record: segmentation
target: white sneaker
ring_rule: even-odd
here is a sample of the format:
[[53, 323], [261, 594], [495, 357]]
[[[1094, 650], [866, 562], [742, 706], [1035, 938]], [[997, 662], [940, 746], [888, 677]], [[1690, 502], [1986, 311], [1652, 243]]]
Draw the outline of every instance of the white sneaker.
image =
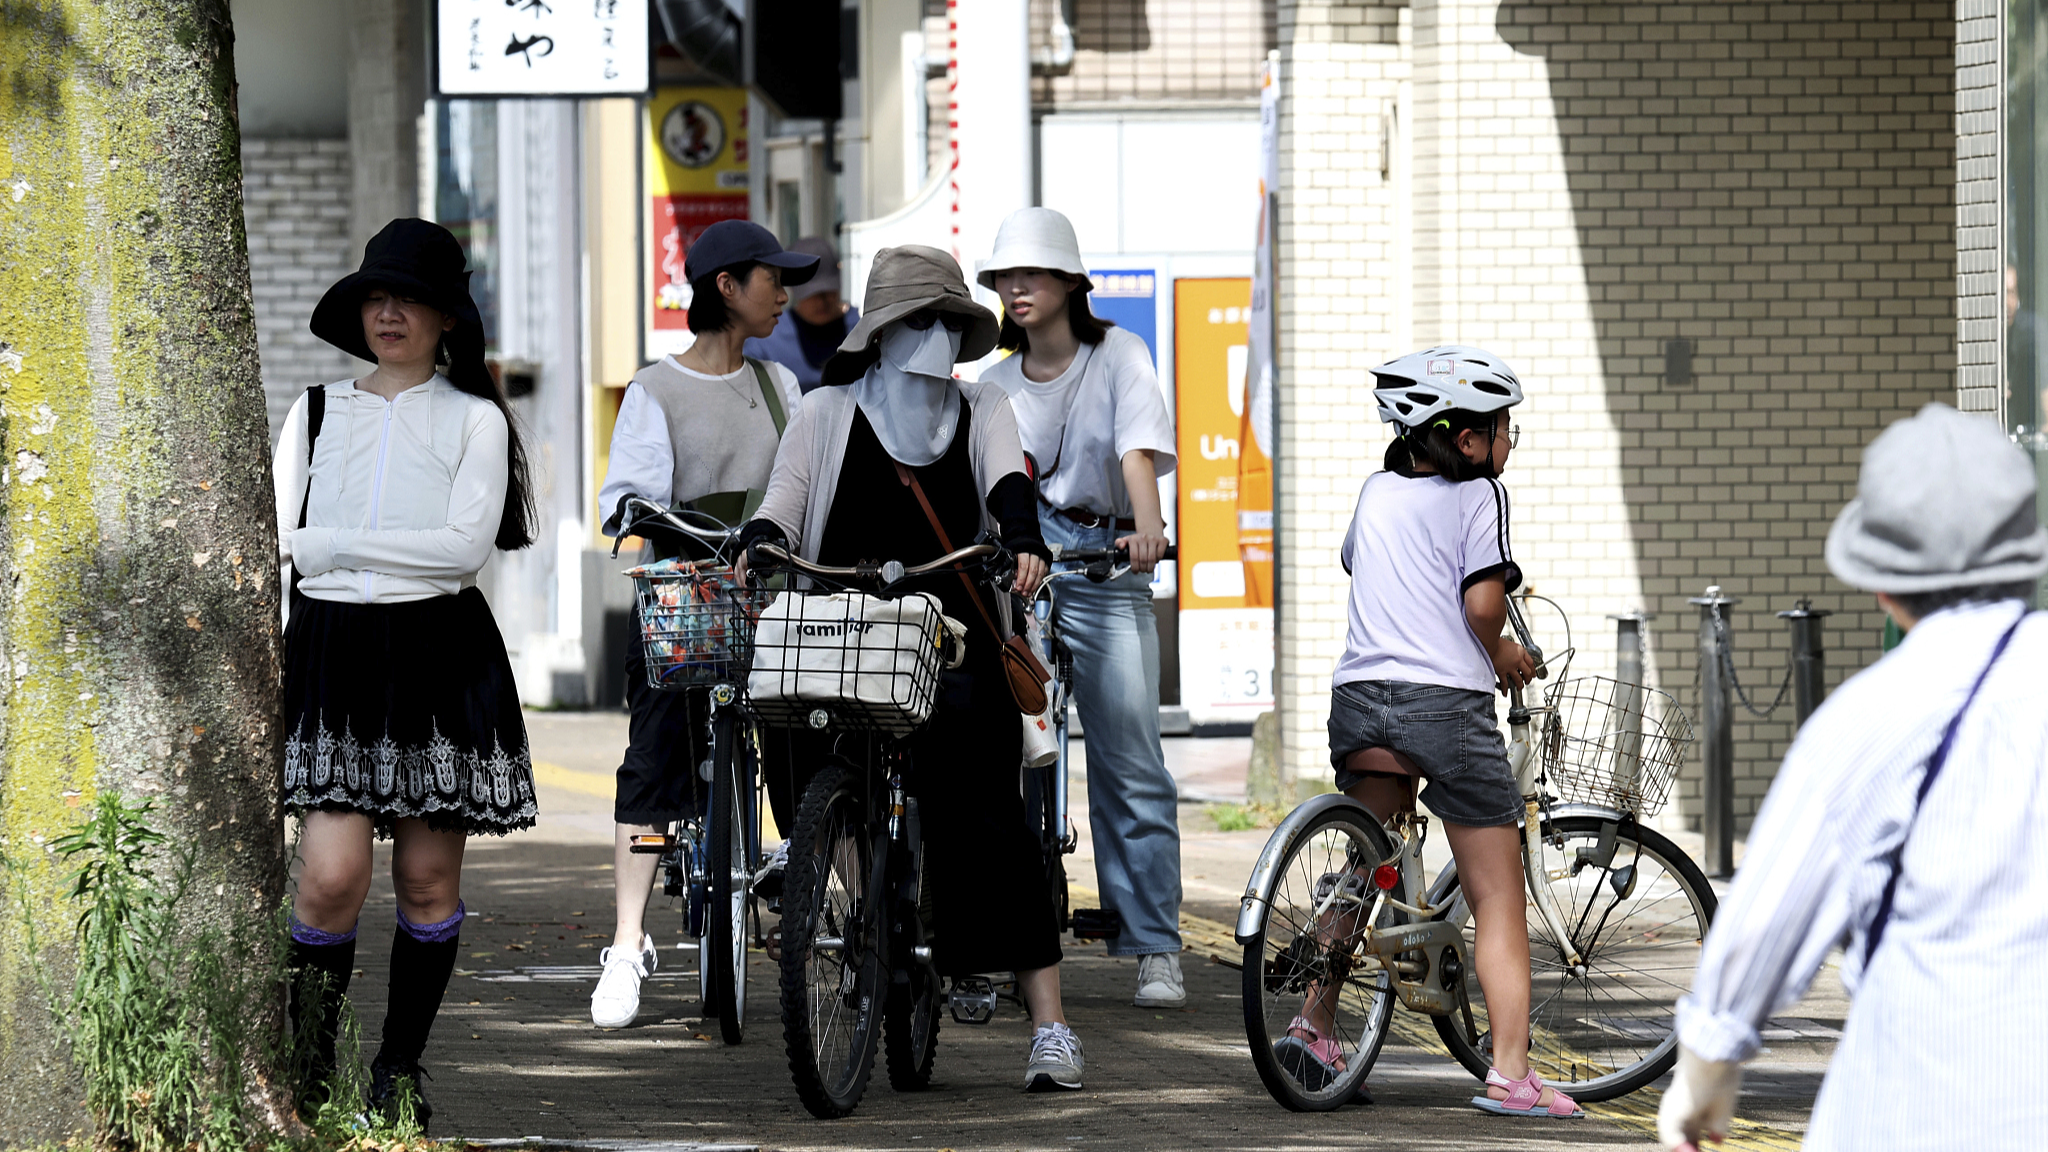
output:
[[1084, 1064], [1082, 1045], [1078, 1038], [1065, 1024], [1055, 1023], [1042, 1026], [1036, 1031], [1027, 1064], [1026, 1091], [1042, 1091], [1056, 1088], [1067, 1089], [1081, 1089]]
[[600, 951], [601, 977], [591, 999], [591, 1015], [594, 1025], [605, 1028], [625, 1028], [636, 1019], [639, 1007], [641, 982], [658, 966], [658, 955], [651, 935], [644, 935], [639, 954], [614, 956], [615, 948], [608, 947]]
[[1178, 955], [1174, 953], [1143, 954], [1139, 960], [1138, 988], [1133, 1002], [1136, 1006], [1148, 1008], [1180, 1008], [1186, 1003], [1186, 996]]
[[773, 849], [761, 867], [752, 878], [751, 889], [754, 894], [764, 899], [779, 899], [789, 858], [789, 842], [785, 840]]

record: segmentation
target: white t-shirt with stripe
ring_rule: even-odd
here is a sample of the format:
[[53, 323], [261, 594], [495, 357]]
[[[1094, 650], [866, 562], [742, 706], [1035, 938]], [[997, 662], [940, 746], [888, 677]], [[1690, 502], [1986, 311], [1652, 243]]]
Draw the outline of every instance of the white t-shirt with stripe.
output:
[[1441, 685], [1491, 693], [1497, 681], [1490, 657], [1466, 620], [1462, 593], [1481, 578], [1504, 573], [1509, 592], [1520, 586], [1523, 577], [1512, 556], [1509, 534], [1509, 503], [1504, 487], [1495, 478], [1455, 482], [1436, 476], [1407, 477], [1381, 471], [1366, 479], [1340, 557], [1351, 578], [1346, 645], [1332, 682], [1387, 681]]

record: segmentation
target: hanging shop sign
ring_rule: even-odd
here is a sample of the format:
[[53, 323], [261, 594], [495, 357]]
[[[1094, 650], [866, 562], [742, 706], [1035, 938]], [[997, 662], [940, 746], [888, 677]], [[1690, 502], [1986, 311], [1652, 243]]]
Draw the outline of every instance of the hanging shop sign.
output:
[[650, 86], [649, 0], [438, 0], [435, 6], [435, 91], [443, 98], [527, 98], [627, 96], [645, 95]]
[[691, 293], [684, 271], [688, 248], [712, 223], [749, 217], [747, 93], [741, 88], [663, 87], [649, 100], [645, 145], [646, 260], [645, 357], [650, 360], [684, 351], [693, 341], [686, 322]]
[[[1249, 567], [1241, 541], [1241, 465], [1245, 450], [1247, 327], [1250, 316], [1250, 280], [1243, 278], [1175, 280], [1174, 285], [1174, 366], [1178, 457], [1177, 532], [1180, 560], [1179, 635], [1182, 701], [1194, 723], [1248, 722], [1273, 706], [1273, 612], [1259, 598], [1257, 570]], [[1264, 579], [1270, 585], [1270, 560]]]

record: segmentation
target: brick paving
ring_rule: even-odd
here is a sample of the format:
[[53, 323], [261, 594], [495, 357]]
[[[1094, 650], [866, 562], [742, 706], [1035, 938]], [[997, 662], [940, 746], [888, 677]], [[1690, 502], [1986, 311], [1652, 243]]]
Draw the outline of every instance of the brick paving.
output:
[[[609, 813], [602, 773], [617, 758], [619, 717], [557, 714], [531, 717], [542, 781], [543, 827], [516, 838], [472, 842], [464, 881], [470, 910], [458, 971], [427, 1059], [437, 1135], [571, 1143], [622, 1150], [648, 1143], [777, 1149], [1270, 1148], [1649, 1148], [1650, 1092], [1590, 1120], [1567, 1123], [1508, 1122], [1480, 1115], [1466, 1106], [1475, 1084], [1456, 1064], [1426, 1049], [1430, 1029], [1418, 1018], [1391, 1038], [1370, 1083], [1378, 1103], [1322, 1115], [1292, 1115], [1273, 1103], [1258, 1082], [1245, 1049], [1237, 973], [1195, 949], [1218, 939], [1265, 832], [1217, 833], [1199, 805], [1183, 806], [1191, 924], [1187, 1008], [1163, 1013], [1129, 1006], [1136, 964], [1070, 944], [1063, 970], [1069, 1017], [1088, 1049], [1087, 1088], [1055, 1096], [1020, 1091], [1029, 1028], [1021, 1009], [1009, 1004], [984, 1028], [944, 1024], [932, 1090], [896, 1094], [879, 1071], [854, 1117], [825, 1123], [804, 1113], [789, 1083], [766, 958], [753, 967], [754, 1013], [746, 1043], [727, 1048], [700, 1016], [693, 955], [679, 933], [680, 916], [658, 895], [649, 923], [662, 947], [662, 967], [647, 984], [641, 1022], [617, 1033], [594, 1030], [586, 1015], [598, 951], [611, 928]], [[1745, 1115], [1770, 1127], [1728, 1147], [1794, 1147], [1843, 1010], [1826, 974], [1814, 999], [1789, 1012], [1766, 1060], [1751, 1070]], [[384, 853], [367, 910], [356, 1001], [371, 1037], [381, 1016], [392, 903]], [[1086, 854], [1075, 858], [1077, 883], [1093, 880]], [[1195, 759], [1214, 765], [1214, 747]]]

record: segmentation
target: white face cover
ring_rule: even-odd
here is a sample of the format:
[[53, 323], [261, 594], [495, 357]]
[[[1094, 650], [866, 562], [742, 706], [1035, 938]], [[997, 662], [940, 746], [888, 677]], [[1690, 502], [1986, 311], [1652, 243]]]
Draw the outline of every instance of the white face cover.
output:
[[938, 323], [920, 332], [897, 321], [886, 326], [879, 343], [880, 360], [851, 386], [858, 407], [864, 412], [882, 445], [892, 458], [906, 465], [921, 467], [937, 461], [948, 449], [957, 428], [961, 394], [952, 374], [963, 336]]

